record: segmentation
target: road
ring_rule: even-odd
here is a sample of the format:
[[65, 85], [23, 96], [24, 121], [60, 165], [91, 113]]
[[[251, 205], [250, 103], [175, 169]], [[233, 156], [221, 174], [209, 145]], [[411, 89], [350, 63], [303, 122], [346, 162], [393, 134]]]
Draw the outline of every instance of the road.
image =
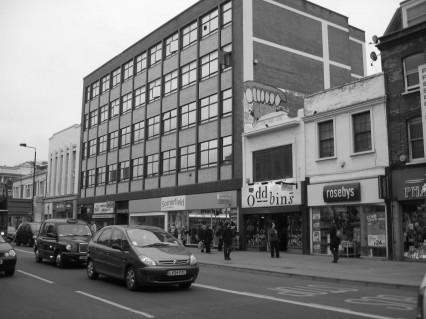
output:
[[242, 318], [246, 319], [271, 318], [373, 318], [381, 319], [394, 318], [416, 318], [416, 290], [398, 290], [386, 288], [339, 284], [335, 283], [267, 276], [260, 274], [247, 273], [207, 266], [201, 267], [199, 277], [190, 289], [182, 290], [177, 287], [164, 287], [144, 289], [137, 292], [128, 291], [123, 282], [101, 276], [96, 282], [88, 279], [84, 268], [71, 266], [65, 269], [59, 269], [53, 264], [45, 262], [36, 264], [32, 248], [27, 247], [15, 247], [18, 254], [17, 271], [13, 277], [0, 276], [1, 295], [0, 300], [1, 318], [27, 318], [36, 319], [61, 318], [65, 319], [86, 318], [183, 318], [187, 319], [198, 318]]

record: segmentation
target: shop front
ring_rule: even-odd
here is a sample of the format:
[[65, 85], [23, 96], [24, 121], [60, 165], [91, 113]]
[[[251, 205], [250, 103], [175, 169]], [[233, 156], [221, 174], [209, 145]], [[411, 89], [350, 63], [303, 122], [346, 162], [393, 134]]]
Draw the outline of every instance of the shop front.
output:
[[341, 243], [339, 249], [339, 255], [345, 257], [380, 257], [387, 258], [388, 254], [387, 218], [385, 201], [380, 186], [381, 177], [364, 179], [347, 182], [342, 182], [308, 185], [307, 189], [311, 223], [311, 254], [331, 254], [329, 249], [330, 239], [330, 229], [333, 218], [342, 234]]
[[[166, 230], [186, 244], [197, 244], [199, 241], [199, 233], [202, 225], [209, 225], [215, 234], [219, 227], [232, 220], [238, 226], [238, 218], [237, 195], [237, 191], [230, 191], [221, 193], [208, 193], [192, 195], [183, 195], [167, 197], [144, 199], [129, 201], [129, 221], [130, 225], [149, 225], [159, 227]], [[218, 238], [215, 238], [216, 243]]]
[[397, 260], [409, 260], [426, 262], [426, 192], [425, 185], [426, 181], [425, 177], [426, 169], [417, 167], [392, 172], [392, 186], [394, 202], [392, 203], [395, 238], [395, 256]]
[[108, 201], [106, 202], [94, 203], [93, 208], [92, 218], [91, 218], [95, 223], [98, 230], [108, 225], [112, 225], [116, 224], [115, 221], [115, 202], [113, 201]]
[[265, 251], [269, 250], [269, 245], [267, 232], [271, 227], [272, 223], [275, 223], [280, 241], [279, 246], [280, 251], [299, 254], [303, 254], [303, 219], [301, 201], [301, 189], [294, 183], [290, 183], [270, 181], [271, 182], [254, 183], [243, 187], [241, 192], [242, 200], [241, 214], [243, 219], [243, 226], [241, 230], [242, 245], [245, 250]]
[[62, 202], [54, 202], [53, 205], [53, 218], [66, 219], [74, 218], [73, 217], [73, 202], [68, 201], [64, 201]]

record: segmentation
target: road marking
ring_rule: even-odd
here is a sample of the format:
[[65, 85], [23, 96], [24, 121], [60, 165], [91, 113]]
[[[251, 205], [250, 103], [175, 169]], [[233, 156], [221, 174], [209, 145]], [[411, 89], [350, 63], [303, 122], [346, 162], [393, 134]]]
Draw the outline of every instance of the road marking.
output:
[[116, 303], [99, 297], [80, 291], [75, 291], [78, 293], [97, 300], [111, 305], [127, 311], [142, 315], [148, 318], [155, 318], [154, 316], [147, 313], [146, 313], [130, 308]]
[[351, 288], [347, 288], [335, 287], [324, 285], [309, 285], [305, 286], [284, 287], [268, 288], [269, 289], [275, 291], [279, 294], [284, 295], [296, 297], [313, 297], [319, 295], [334, 294], [350, 292], [357, 292], [359, 289]]
[[30, 254], [34, 254], [34, 252], [32, 251], [28, 251], [20, 249], [16, 249], [15, 247], [15, 251], [23, 252], [26, 253]]
[[54, 282], [43, 278], [37, 276], [20, 270], [17, 271], [19, 272], [32, 277], [48, 283], [51, 284], [55, 283]]
[[417, 304], [417, 298], [413, 297], [408, 297], [393, 295], [378, 295], [376, 296], [362, 297], [359, 299], [349, 299], [345, 300], [345, 302], [357, 304], [365, 304], [375, 306], [384, 306], [389, 309], [396, 310], [412, 310], [416, 308]]
[[342, 313], [354, 315], [362, 317], [378, 319], [395, 319], [395, 318], [365, 313], [360, 312], [356, 312], [348, 309], [310, 303], [306, 303], [289, 300], [258, 294], [253, 293], [236, 291], [232, 290], [224, 289], [212, 286], [203, 285], [199, 284], [193, 284], [193, 286], [208, 289], [234, 294], [263, 299], [285, 303], [292, 304], [296, 305], [324, 310], [332, 311]]

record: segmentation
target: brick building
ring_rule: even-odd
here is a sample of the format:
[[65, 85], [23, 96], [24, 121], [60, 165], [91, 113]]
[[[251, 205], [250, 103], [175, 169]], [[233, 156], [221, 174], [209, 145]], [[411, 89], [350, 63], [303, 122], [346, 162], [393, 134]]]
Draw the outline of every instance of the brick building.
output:
[[[196, 230], [201, 222], [211, 223], [214, 229], [220, 222], [231, 220], [236, 221], [244, 249], [249, 215], [256, 214], [261, 218], [272, 213], [283, 220], [289, 211], [283, 207], [263, 207], [260, 215], [258, 208], [241, 208], [241, 195], [243, 168], [242, 135], [244, 128], [252, 127], [271, 113], [283, 111], [290, 117], [296, 117], [306, 95], [358, 79], [366, 74], [364, 32], [349, 25], [347, 17], [303, 0], [256, 0], [208, 1], [198, 2], [89, 74], [84, 79], [81, 136], [81, 182], [78, 201], [82, 214], [88, 214], [100, 226], [113, 223], [148, 224], [169, 228], [176, 227], [182, 237], [182, 227], [191, 229], [189, 241], [196, 240]], [[261, 174], [271, 163], [259, 161], [253, 174], [258, 179], [274, 180], [272, 174]], [[292, 208], [291, 213], [303, 215], [303, 203]], [[290, 174], [299, 188], [301, 182], [290, 164]], [[280, 168], [289, 166], [284, 162]]]

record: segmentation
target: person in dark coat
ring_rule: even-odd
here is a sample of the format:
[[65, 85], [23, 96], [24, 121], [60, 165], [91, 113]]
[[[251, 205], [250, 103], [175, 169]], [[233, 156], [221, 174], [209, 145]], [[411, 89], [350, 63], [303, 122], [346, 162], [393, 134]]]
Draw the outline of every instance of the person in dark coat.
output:
[[223, 232], [224, 230], [222, 224], [219, 224], [218, 228], [216, 232], [216, 236], [218, 239], [218, 251], [222, 251], [223, 249]]
[[202, 233], [204, 246], [206, 250], [206, 253], [211, 253], [211, 244], [213, 240], [213, 232], [210, 225], [203, 225], [203, 231]]
[[272, 257], [273, 259], [275, 255], [276, 258], [279, 258], [279, 242], [278, 233], [276, 229], [275, 223], [272, 223], [271, 227], [268, 231], [268, 237], [270, 244], [271, 259]]
[[336, 223], [334, 219], [332, 219], [332, 224], [330, 230], [330, 250], [333, 255], [333, 263], [337, 263], [339, 257], [339, 253], [338, 251], [341, 240], [337, 233], [337, 228]]
[[230, 254], [232, 250], [233, 238], [233, 234], [231, 229], [231, 225], [228, 223], [226, 223], [225, 229], [224, 229], [222, 237], [223, 237], [224, 249], [224, 256], [225, 260], [231, 260], [230, 255]]

